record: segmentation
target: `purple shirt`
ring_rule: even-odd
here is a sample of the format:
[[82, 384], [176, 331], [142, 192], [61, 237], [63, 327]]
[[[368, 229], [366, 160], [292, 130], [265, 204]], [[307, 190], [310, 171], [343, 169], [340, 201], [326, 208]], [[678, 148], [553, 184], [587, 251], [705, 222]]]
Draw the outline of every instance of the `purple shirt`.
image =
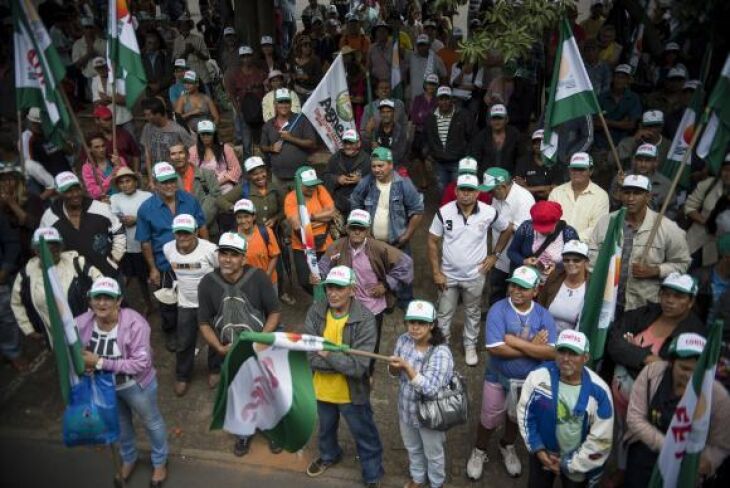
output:
[[350, 248], [352, 257], [352, 268], [357, 278], [356, 281], [355, 298], [359, 301], [371, 312], [376, 315], [382, 312], [387, 306], [385, 295], [377, 298], [370, 296], [369, 291], [371, 288], [377, 285], [379, 281], [371, 265], [366, 252], [364, 252], [365, 247], [363, 243], [359, 249]]
[[422, 131], [424, 127], [426, 119], [433, 113], [437, 105], [437, 100], [434, 95], [429, 103], [422, 93], [414, 98], [411, 105], [410, 118], [418, 131]]

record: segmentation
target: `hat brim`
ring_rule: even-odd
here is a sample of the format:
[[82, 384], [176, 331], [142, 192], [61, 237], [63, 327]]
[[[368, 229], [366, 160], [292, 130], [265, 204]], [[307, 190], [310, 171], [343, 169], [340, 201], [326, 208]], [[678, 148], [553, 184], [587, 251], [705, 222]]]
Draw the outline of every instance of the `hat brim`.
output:
[[556, 351], [559, 351], [561, 349], [567, 349], [577, 354], [582, 355], [587, 353], [587, 351], [581, 349], [577, 346], [573, 344], [568, 343], [564, 343], [562, 344], [556, 344], [555, 347]]
[[435, 321], [435, 319], [429, 319], [425, 317], [419, 316], [406, 315], [405, 317], [404, 315], [404, 321], [421, 322], [427, 324], [433, 324]]
[[291, 103], [292, 99], [290, 97], [286, 98], [282, 97], [280, 98], [276, 98], [275, 101], [277, 103], [287, 102]]
[[131, 177], [137, 180], [137, 183], [140, 184], [141, 182], [141, 178], [139, 174], [135, 173], [122, 173], [124, 174], [119, 174], [114, 177], [114, 181], [116, 185], [116, 183], [120, 177]]
[[514, 284], [522, 288], [527, 289], [535, 289], [537, 286], [537, 281], [533, 284], [531, 284], [519, 278], [511, 277], [507, 279], [506, 280], [506, 281]]
[[554, 231], [558, 221], [549, 224], [547, 223], [536, 223], [533, 219], [533, 229], [538, 232], [542, 234], [548, 234]]
[[173, 234], [182, 231], [186, 232], [193, 233], [197, 230], [188, 226], [173, 226], [172, 229]]
[[234, 215], [239, 213], [243, 213], [251, 215], [255, 215], [256, 214], [256, 210], [243, 209], [239, 209], [234, 211]]
[[266, 165], [264, 164], [258, 164], [248, 169], [245, 169], [246, 173], [249, 173], [259, 168], [266, 168]]
[[685, 359], [692, 358], [696, 358], [700, 357], [702, 353], [697, 351], [689, 350], [680, 350], [678, 351], [676, 350], [671, 352], [670, 353], [671, 356], [680, 358]]
[[457, 185], [457, 189], [468, 190], [479, 191], [479, 185], [465, 184], [461, 184], [463, 185]]
[[478, 189], [481, 191], [488, 192], [490, 192], [494, 190], [498, 185], [499, 184], [495, 184], [493, 185], [479, 185]]
[[[342, 138], [343, 142], [355, 143], [359, 142], [359, 139], [353, 138]], [[728, 164], [730, 164], [729, 162]]]
[[113, 298], [117, 298], [121, 297], [121, 293], [117, 293], [106, 290], [99, 290], [95, 291], [90, 291], [89, 294], [90, 297], [105, 296], [111, 297]]
[[341, 287], [349, 287], [353, 285], [353, 283], [347, 282], [342, 281], [337, 279], [332, 279], [330, 280], [326, 279], [321, 282], [321, 283], [326, 286], [327, 285]]
[[62, 186], [57, 188], [58, 193], [64, 193], [75, 186], [81, 186], [81, 182], [74, 182]]
[[162, 176], [159, 177], [155, 176], [155, 181], [162, 183], [162, 182], [166, 182], [172, 180], [177, 180], [179, 177], [176, 172], [175, 174], [166, 175]]
[[584, 259], [588, 260], [589, 256], [586, 254], [581, 253], [574, 250], [570, 250], [562, 253], [561, 256], [569, 256], [573, 255], [574, 256], [578, 256]]
[[571, 169], [590, 169], [592, 166], [593, 165], [579, 164], [569, 164], [568, 168]]
[[500, 113], [496, 114], [490, 114], [490, 118], [495, 119], [503, 119], [507, 118], [507, 114], [503, 114]]
[[317, 186], [323, 184], [322, 180], [318, 179], [308, 182], [301, 181], [304, 186], [311, 187]]
[[236, 252], [243, 255], [247, 254], [245, 249], [243, 250], [239, 248], [233, 246], [225, 245], [219, 245], [219, 250], [228, 250]]
[[648, 192], [650, 192], [651, 191], [647, 189], [639, 186], [633, 185], [622, 185], [621, 188], [621, 190], [628, 189], [634, 189], [643, 191]]
[[370, 224], [366, 222], [352, 220], [354, 221], [348, 221], [346, 225], [348, 226], [346, 227], [359, 227], [368, 229], [370, 228]]
[[696, 293], [692, 291], [688, 291], [688, 290], [675, 285], [669, 284], [661, 284], [660, 287], [663, 288], [667, 288], [675, 291], [681, 293], [688, 295], [693, 297], [696, 296]]

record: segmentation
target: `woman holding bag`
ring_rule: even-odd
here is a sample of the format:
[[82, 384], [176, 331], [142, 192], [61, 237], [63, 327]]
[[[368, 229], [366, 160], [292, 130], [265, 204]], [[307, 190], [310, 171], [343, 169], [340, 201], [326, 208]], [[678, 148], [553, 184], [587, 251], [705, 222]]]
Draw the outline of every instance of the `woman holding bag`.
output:
[[421, 300], [413, 300], [408, 305], [404, 319], [408, 332], [401, 335], [398, 339], [388, 369], [390, 374], [399, 377], [400, 381], [398, 401], [398, 407], [400, 430], [403, 442], [408, 452], [410, 479], [404, 488], [419, 488], [427, 486], [438, 488], [445, 483], [445, 432], [422, 427], [417, 414], [419, 396], [433, 397], [450, 382], [453, 372], [453, 358], [440, 329], [436, 325], [436, 314], [434, 306], [429, 302]]
[[120, 452], [123, 463], [121, 470], [114, 479], [115, 486], [121, 486], [130, 476], [136, 464], [138, 454], [136, 449], [132, 413], [136, 414], [143, 422], [150, 441], [153, 470], [150, 486], [154, 488], [162, 486], [167, 477], [167, 467], [168, 448], [166, 427], [157, 404], [157, 387], [156, 372], [152, 364], [152, 350], [150, 342], [150, 327], [146, 319], [130, 308], [121, 308], [122, 299], [119, 284], [113, 278], [101, 277], [94, 282], [90, 290], [90, 310], [75, 318], [80, 338], [85, 348], [83, 355], [87, 370], [112, 372], [115, 376], [120, 432]]

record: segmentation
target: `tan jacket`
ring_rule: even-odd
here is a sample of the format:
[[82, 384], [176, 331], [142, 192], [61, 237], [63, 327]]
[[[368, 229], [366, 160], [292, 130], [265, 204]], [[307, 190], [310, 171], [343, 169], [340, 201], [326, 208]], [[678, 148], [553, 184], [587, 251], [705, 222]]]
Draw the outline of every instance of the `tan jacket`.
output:
[[[629, 274], [626, 284], [624, 309], [628, 311], [638, 308], [649, 302], [657, 302], [661, 281], [672, 272], [686, 273], [691, 260], [685, 236], [685, 232], [669, 219], [663, 218], [647, 256], [647, 265], [659, 265], [660, 278], [644, 279], [638, 279]], [[640, 260], [647, 242], [650, 233], [658, 214], [651, 210], [647, 209], [646, 216], [640, 227], [635, 233], [629, 261], [629, 271], [631, 264]], [[601, 245], [604, 239], [610, 219], [617, 212], [613, 212], [599, 220], [589, 240], [589, 246], [590, 268], [594, 265]]]
[[[698, 183], [694, 191], [688, 196], [684, 206], [684, 213], [687, 215], [694, 211], [698, 211], [706, 219], [711, 213], [724, 191], [723, 185], [719, 178], [711, 177]], [[702, 248], [702, 266], [707, 266], [716, 263], [718, 259], [714, 236], [709, 234], [705, 226], [694, 221], [687, 232], [687, 243], [691, 254]]]
[[[670, 363], [665, 361], [656, 361], [646, 366], [638, 376], [632, 388], [627, 414], [627, 430], [624, 436], [624, 441], [628, 444], [638, 441], [642, 442], [654, 452], [659, 453], [664, 442], [665, 433], [661, 432], [647, 420], [650, 399], [656, 394], [662, 378]], [[705, 447], [701, 455], [709, 461], [713, 472], [719, 467], [730, 452], [730, 430], [720, 426], [727, 426], [730, 421], [730, 397], [722, 385], [715, 380], [713, 384], [709, 432]]]

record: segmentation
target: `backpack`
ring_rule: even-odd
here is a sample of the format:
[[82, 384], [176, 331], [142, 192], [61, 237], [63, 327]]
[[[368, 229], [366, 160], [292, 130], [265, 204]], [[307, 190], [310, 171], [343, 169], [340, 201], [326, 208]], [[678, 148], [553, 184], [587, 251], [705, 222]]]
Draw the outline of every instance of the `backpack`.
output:
[[213, 272], [209, 275], [224, 289], [224, 293], [212, 325], [215, 332], [222, 344], [232, 343], [241, 332], [247, 331], [262, 332], [264, 323], [264, 319], [260, 311], [256, 309], [242, 292], [242, 288], [258, 269], [250, 266], [239, 281], [234, 284], [227, 283], [218, 273]]
[[76, 256], [73, 260], [75, 272], [76, 276], [72, 280], [67, 293], [68, 303], [73, 316], [75, 317], [87, 311], [88, 307], [89, 294], [92, 284], [92, 278], [88, 275], [91, 265], [86, 259], [82, 270], [80, 263], [80, 256]]

